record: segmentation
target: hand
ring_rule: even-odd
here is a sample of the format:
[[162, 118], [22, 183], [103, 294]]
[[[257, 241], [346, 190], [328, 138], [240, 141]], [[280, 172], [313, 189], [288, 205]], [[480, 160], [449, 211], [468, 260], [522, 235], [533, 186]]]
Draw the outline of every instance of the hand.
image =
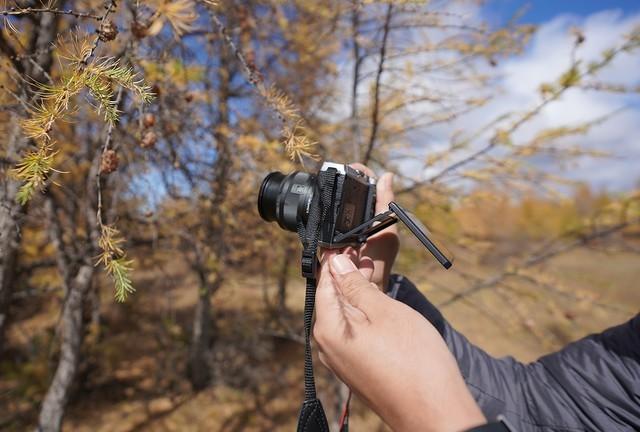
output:
[[[351, 255], [353, 260], [361, 267], [365, 277], [375, 284], [384, 291], [386, 290], [392, 266], [398, 253], [399, 245], [397, 226], [394, 225], [370, 237], [364, 245], [357, 249], [348, 248], [347, 252]], [[384, 173], [377, 182], [376, 189], [376, 198], [375, 214], [379, 214], [388, 210], [389, 203], [394, 200], [393, 185], [393, 173]], [[351, 167], [359, 170], [371, 177], [375, 177], [374, 172], [366, 166], [358, 163], [350, 164]]]
[[347, 255], [329, 251], [324, 255], [316, 296], [316, 319], [313, 334], [319, 348], [321, 361], [355, 392], [395, 431], [460, 431], [487, 422], [468, 391], [455, 361], [437, 330], [422, 316], [409, 307], [386, 296], [360, 272]]

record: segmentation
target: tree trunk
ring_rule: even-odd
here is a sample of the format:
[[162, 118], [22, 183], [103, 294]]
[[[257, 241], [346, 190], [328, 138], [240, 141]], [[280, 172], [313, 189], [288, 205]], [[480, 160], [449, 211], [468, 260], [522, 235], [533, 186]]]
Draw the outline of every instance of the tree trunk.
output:
[[71, 386], [79, 365], [83, 331], [82, 307], [84, 299], [90, 287], [95, 267], [89, 262], [85, 262], [80, 268], [71, 285], [68, 289], [68, 295], [64, 305], [61, 322], [62, 329], [61, 338], [60, 359], [52, 381], [43, 401], [39, 417], [37, 432], [56, 432], [60, 431], [65, 408], [69, 395]]
[[286, 291], [288, 279], [289, 268], [291, 264], [292, 259], [294, 255], [292, 250], [286, 248], [284, 253], [279, 271], [277, 285], [278, 283], [278, 310], [281, 312], [286, 310]]
[[[196, 246], [196, 251], [198, 255], [196, 267], [200, 281], [198, 301], [195, 312], [189, 361], [188, 376], [194, 390], [200, 390], [207, 386], [211, 380], [210, 354], [213, 341], [213, 331], [214, 327], [213, 312], [211, 308], [211, 297], [221, 285], [223, 280], [226, 244], [224, 240], [226, 219], [224, 215], [219, 212], [212, 215], [207, 212], [202, 216], [208, 235], [206, 242], [212, 244], [213, 248], [205, 247], [201, 250]], [[216, 142], [217, 157], [213, 170], [213, 177], [211, 182], [212, 208], [221, 208], [226, 199], [228, 180], [228, 173], [231, 163], [230, 143], [227, 135], [217, 127], [214, 135]], [[232, 60], [228, 54], [226, 47], [222, 48], [221, 64], [218, 69], [218, 101], [217, 105], [218, 121], [218, 126], [230, 127], [229, 105], [231, 76], [229, 69]], [[212, 254], [216, 261], [216, 269], [212, 270], [208, 267], [206, 254]], [[213, 277], [214, 283], [209, 282]]]
[[20, 232], [24, 217], [23, 207], [16, 202], [16, 196], [20, 184], [9, 176], [9, 163], [18, 159], [18, 153], [25, 144], [25, 140], [20, 137], [20, 130], [17, 119], [13, 117], [10, 132], [7, 137], [8, 144], [6, 157], [8, 162], [0, 171], [2, 180], [0, 187], [0, 354], [4, 349], [4, 336], [7, 325], [10, 304], [16, 272]]
[[0, 354], [4, 348], [4, 336], [7, 325], [9, 310], [15, 275], [19, 241], [19, 235], [21, 222], [22, 210], [21, 206], [16, 204], [15, 197], [18, 187], [18, 183], [5, 176], [5, 180], [0, 187]]
[[[96, 153], [92, 148], [92, 141], [86, 140], [86, 159], [92, 162], [85, 184], [88, 196], [82, 203], [86, 206], [82, 209], [88, 230], [88, 238], [84, 239], [78, 237], [75, 228], [68, 231], [71, 238], [68, 243], [64, 243], [55, 198], [51, 191], [47, 194], [45, 207], [52, 226], [49, 231], [52, 243], [56, 250], [58, 269], [62, 277], [65, 296], [61, 318], [60, 353], [57, 367], [40, 409], [37, 432], [56, 432], [60, 431], [65, 410], [81, 357], [81, 350], [84, 333], [83, 306], [91, 288], [93, 276], [96, 268], [92, 261], [97, 254], [99, 235], [96, 212], [95, 181], [98, 172], [100, 153]], [[73, 264], [75, 252], [67, 245], [85, 241], [85, 246], [80, 263]]]
[[206, 279], [205, 275], [201, 272], [200, 283], [200, 290], [195, 310], [195, 312], [189, 356], [188, 375], [193, 389], [197, 391], [204, 389], [211, 382], [211, 367], [209, 359], [209, 354], [212, 338], [212, 310], [210, 302], [211, 294], [212, 290]]
[[[0, 174], [2, 181], [0, 185], [0, 354], [4, 347], [4, 337], [6, 330], [9, 312], [9, 308], [15, 277], [21, 226], [24, 219], [24, 208], [16, 203], [16, 195], [20, 186], [18, 182], [10, 178], [7, 171], [18, 160], [19, 156], [27, 145], [29, 141], [22, 137], [18, 119], [14, 117], [11, 122], [11, 129], [6, 139], [7, 151]], [[52, 58], [52, 50], [47, 49], [55, 39], [59, 17], [55, 14], [41, 14], [39, 24], [30, 41], [28, 51], [32, 53], [39, 52], [39, 56], [34, 61], [21, 63], [17, 58], [10, 59], [18, 73], [28, 75], [33, 82], [43, 82], [46, 77], [46, 71], [51, 70]], [[19, 93], [33, 95], [29, 88]], [[55, 8], [58, 2], [54, 1], [50, 6]], [[5, 46], [10, 46], [3, 39]]]
[[102, 339], [102, 333], [101, 324], [102, 320], [101, 313], [101, 302], [99, 286], [97, 283], [94, 283], [90, 289], [88, 299], [89, 304], [91, 313], [90, 318], [90, 327], [92, 338], [96, 343]]

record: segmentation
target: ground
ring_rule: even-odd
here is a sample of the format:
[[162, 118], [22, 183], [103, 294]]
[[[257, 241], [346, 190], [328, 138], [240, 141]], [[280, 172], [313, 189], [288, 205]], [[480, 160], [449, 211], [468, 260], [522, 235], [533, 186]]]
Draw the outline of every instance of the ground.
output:
[[[209, 389], [193, 394], [184, 376], [191, 310], [197, 294], [193, 281], [181, 265], [160, 269], [142, 261], [136, 276], [137, 293], [125, 306], [112, 303], [106, 285], [102, 293], [103, 313], [99, 329], [91, 328], [78, 386], [70, 403], [64, 426], [66, 431], [255, 431], [294, 430], [302, 389], [302, 347], [297, 339], [300, 335], [303, 281], [293, 276], [288, 287], [288, 313], [276, 312], [265, 306], [265, 298], [274, 299], [275, 289], [273, 283], [256, 275], [233, 275], [212, 301], [217, 324], [213, 358], [215, 382]], [[472, 341], [495, 356], [512, 355], [523, 361], [530, 361], [584, 335], [624, 321], [638, 312], [640, 301], [638, 256], [627, 252], [602, 252], [584, 247], [562, 255], [529, 270], [531, 275], [544, 276], [545, 284], [537, 287], [522, 279], [508, 278], [503, 288], [489, 287], [464, 300], [442, 309], [446, 318]], [[25, 303], [10, 332], [11, 359], [1, 361], [0, 393], [0, 429], [21, 431], [32, 425], [48, 378], [47, 362], [56, 359], [49, 346], [57, 316], [59, 299], [54, 291], [49, 301], [36, 306]], [[401, 262], [400, 268], [435, 303], [443, 302], [470, 282], [456, 274], [439, 269], [424, 256], [424, 264]], [[356, 400], [353, 408], [352, 429], [366, 431], [386, 430], [378, 418]], [[334, 415], [336, 384], [320, 366], [320, 394], [332, 419]], [[468, 271], [489, 277], [499, 272], [494, 264], [466, 262], [463, 256], [461, 261]]]

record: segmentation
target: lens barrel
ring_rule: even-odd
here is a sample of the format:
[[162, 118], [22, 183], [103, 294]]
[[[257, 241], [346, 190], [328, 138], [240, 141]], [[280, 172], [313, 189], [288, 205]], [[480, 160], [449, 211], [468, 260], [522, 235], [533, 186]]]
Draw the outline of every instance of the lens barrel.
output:
[[286, 176], [280, 172], [273, 172], [266, 176], [261, 185], [258, 198], [258, 210], [261, 217], [266, 221], [275, 221], [284, 229], [295, 232], [299, 222], [306, 223], [308, 216], [309, 206], [316, 189], [315, 176], [307, 173], [295, 171]]
[[258, 208], [260, 216], [266, 221], [271, 222], [276, 220], [276, 204], [282, 181], [285, 177], [283, 173], [275, 171], [267, 175], [263, 181], [259, 192], [258, 201]]

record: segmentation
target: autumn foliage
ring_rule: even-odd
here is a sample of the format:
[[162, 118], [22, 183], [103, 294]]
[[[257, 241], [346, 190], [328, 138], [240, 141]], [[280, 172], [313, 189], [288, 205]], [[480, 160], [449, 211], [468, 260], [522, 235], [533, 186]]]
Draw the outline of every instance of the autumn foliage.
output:
[[[140, 423], [114, 426], [108, 430], [161, 429], [151, 421], [218, 390], [221, 410], [241, 399], [239, 410], [219, 430], [277, 428], [294, 421], [298, 388], [301, 294], [297, 288], [298, 238], [260, 220], [254, 207], [260, 182], [269, 171], [316, 170], [321, 160], [363, 161], [379, 172], [395, 171], [398, 200], [417, 214], [459, 257], [450, 275], [431, 275], [419, 248], [405, 237], [397, 270], [425, 279], [441, 306], [472, 305], [474, 313], [491, 315], [494, 300], [510, 305], [517, 314], [512, 326], [526, 329], [547, 350], [561, 339], [548, 341], [531, 320], [528, 302], [542, 290], [550, 294], [543, 300], [564, 324], [567, 298], [603, 312], [616, 308], [594, 294], [563, 286], [550, 276], [540, 277], [539, 269], [558, 257], [598, 248], [598, 253], [631, 254], [638, 252], [639, 191], [598, 191], [538, 164], [545, 157], [558, 164], [584, 157], [605, 158], [605, 152], [581, 145], [580, 138], [616, 114], [521, 134], [547, 108], [570, 92], [593, 91], [622, 95], [638, 91], [599, 79], [619, 55], [638, 55], [640, 27], [592, 60], [582, 59], [581, 48], [589, 36], [576, 28], [569, 36], [573, 48], [563, 72], [553, 82], [540, 82], [537, 103], [487, 117], [481, 128], [454, 130], [444, 142], [430, 142], [428, 132], [484, 110], [497, 95], [494, 66], [524, 52], [537, 29], [516, 17], [504, 26], [495, 28], [440, 5], [423, 2], [151, 0], [67, 1], [5, 4], [0, 35], [0, 130], [5, 138], [0, 149], [0, 359], [0, 425], [19, 430], [36, 424], [44, 431], [59, 431], [65, 421], [72, 430], [95, 427], [79, 411], [152, 399]], [[338, 382], [323, 374], [319, 386], [336, 407], [345, 398]], [[101, 406], [112, 387], [118, 400]], [[362, 412], [363, 424], [379, 424]], [[223, 418], [217, 411], [206, 418]]]

